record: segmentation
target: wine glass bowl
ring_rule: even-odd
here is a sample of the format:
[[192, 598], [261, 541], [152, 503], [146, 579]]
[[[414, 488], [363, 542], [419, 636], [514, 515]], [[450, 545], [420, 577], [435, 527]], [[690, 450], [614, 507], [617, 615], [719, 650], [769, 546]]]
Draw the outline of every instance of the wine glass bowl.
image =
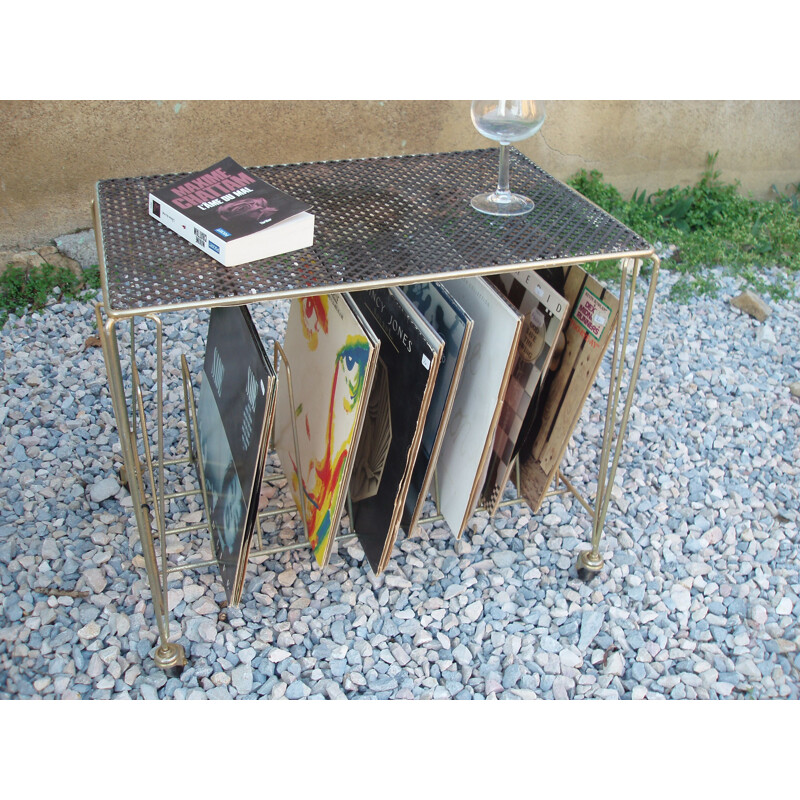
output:
[[483, 213], [500, 216], [514, 216], [528, 213], [534, 209], [534, 202], [523, 195], [512, 193], [509, 188], [509, 164], [508, 147], [511, 142], [521, 141], [535, 134], [543, 125], [545, 118], [544, 102], [535, 100], [474, 100], [471, 105], [471, 118], [476, 129], [484, 136], [500, 143], [498, 186], [494, 191], [480, 194], [472, 198], [471, 203], [472, 207]]

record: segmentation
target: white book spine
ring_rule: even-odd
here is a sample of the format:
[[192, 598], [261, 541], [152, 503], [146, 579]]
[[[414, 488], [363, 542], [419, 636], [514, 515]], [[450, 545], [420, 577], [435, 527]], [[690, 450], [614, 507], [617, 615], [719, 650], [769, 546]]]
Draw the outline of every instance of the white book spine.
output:
[[[182, 213], [150, 193], [148, 201], [148, 209], [151, 216], [182, 237], [224, 265], [225, 263], [226, 245], [225, 241], [215, 234], [198, 225]], [[155, 212], [154, 203], [158, 204], [158, 213]]]

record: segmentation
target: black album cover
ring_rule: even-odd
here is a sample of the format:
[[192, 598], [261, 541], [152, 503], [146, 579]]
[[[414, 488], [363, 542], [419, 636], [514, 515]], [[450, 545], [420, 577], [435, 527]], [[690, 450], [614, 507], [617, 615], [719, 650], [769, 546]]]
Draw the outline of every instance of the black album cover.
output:
[[408, 536], [412, 534], [419, 518], [427, 495], [434, 471], [438, 454], [450, 414], [473, 327], [473, 321], [447, 290], [444, 284], [437, 282], [425, 282], [402, 287], [403, 291], [443, 340], [444, 348], [431, 402], [426, 419], [421, 445], [413, 470], [402, 519], [402, 524]]
[[352, 525], [374, 572], [379, 575], [386, 567], [396, 538], [415, 460], [418, 452], [444, 345], [443, 341], [398, 289], [391, 287], [351, 293], [352, 298], [381, 342], [378, 367], [372, 388], [351, 478]]
[[210, 314], [205, 357], [197, 411], [200, 464], [208, 505], [207, 511], [213, 544], [228, 602], [233, 606], [239, 602], [258, 503], [258, 498], [270, 428], [274, 413], [275, 375], [246, 306], [212, 308]]

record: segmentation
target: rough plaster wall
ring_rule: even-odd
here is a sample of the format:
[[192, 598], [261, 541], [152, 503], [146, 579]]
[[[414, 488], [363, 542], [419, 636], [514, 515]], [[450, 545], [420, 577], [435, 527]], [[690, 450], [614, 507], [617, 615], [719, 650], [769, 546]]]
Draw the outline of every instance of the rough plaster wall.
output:
[[[91, 226], [90, 203], [97, 179], [200, 169], [229, 154], [245, 165], [444, 151], [490, 146], [470, 125], [468, 101], [4, 101], [0, 102], [0, 249], [43, 244], [55, 236]], [[726, 180], [740, 180], [743, 190], [764, 198], [773, 182], [781, 188], [800, 179], [800, 147], [797, 133], [800, 116], [800, 101], [696, 101], [553, 101], [548, 104], [548, 118], [540, 134], [520, 144], [520, 149], [556, 177], [565, 179], [582, 167], [599, 170], [627, 196], [636, 188], [651, 190], [695, 181], [705, 167], [706, 153], [720, 151], [717, 165]]]

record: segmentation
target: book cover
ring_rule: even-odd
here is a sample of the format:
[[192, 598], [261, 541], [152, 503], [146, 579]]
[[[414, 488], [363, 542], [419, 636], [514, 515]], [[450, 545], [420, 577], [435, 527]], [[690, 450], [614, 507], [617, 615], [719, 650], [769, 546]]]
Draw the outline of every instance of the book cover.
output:
[[388, 563], [397, 534], [436, 379], [444, 343], [399, 289], [392, 287], [354, 292], [352, 297], [381, 342], [378, 370], [370, 398], [368, 415], [357, 453], [350, 491], [352, 506], [352, 526], [376, 575], [381, 573]]
[[323, 567], [327, 565], [340, 521], [353, 464], [353, 455], [363, 423], [372, 384], [379, 345], [371, 330], [365, 327], [345, 294], [331, 294], [294, 299], [291, 304], [283, 346], [285, 357], [278, 368], [279, 381], [274, 443], [282, 468], [287, 477], [296, 507], [305, 515], [306, 532], [317, 563]]
[[197, 414], [199, 457], [213, 547], [220, 569], [222, 581], [230, 605], [237, 605], [240, 599], [248, 555], [257, 511], [258, 497], [274, 409], [275, 375], [246, 306], [211, 308]]
[[443, 340], [444, 348], [429, 410], [426, 419], [420, 449], [415, 462], [401, 523], [409, 536], [413, 534], [429, 490], [444, 433], [446, 429], [473, 327], [473, 321], [447, 290], [442, 282], [428, 282], [401, 287], [403, 291]]
[[479, 492], [483, 485], [494, 432], [519, 341], [523, 316], [483, 277], [471, 277], [446, 281], [447, 289], [473, 320], [474, 326], [459, 384], [437, 462], [440, 511], [453, 532], [460, 537], [477, 504]]
[[148, 203], [150, 215], [224, 265], [231, 266], [310, 246], [313, 242], [314, 216], [308, 212], [311, 207], [251, 174], [229, 157], [203, 170], [183, 177], [171, 185], [150, 193]]
[[524, 421], [530, 409], [536, 406], [536, 400], [566, 319], [568, 302], [535, 271], [528, 270], [493, 276], [489, 279], [524, 317], [523, 325], [511, 375], [505, 394], [493, 443], [483, 494], [483, 501], [491, 517], [496, 513], [511, 472], [514, 457], [517, 452]]
[[518, 490], [534, 512], [538, 511], [546, 493], [553, 480], [592, 386], [616, 326], [619, 304], [618, 298], [580, 267], [576, 265], [563, 268], [564, 284], [563, 294], [570, 306], [568, 321], [564, 329], [565, 345], [557, 371], [551, 371], [543, 385], [543, 392], [537, 416], [520, 448], [520, 474]]

